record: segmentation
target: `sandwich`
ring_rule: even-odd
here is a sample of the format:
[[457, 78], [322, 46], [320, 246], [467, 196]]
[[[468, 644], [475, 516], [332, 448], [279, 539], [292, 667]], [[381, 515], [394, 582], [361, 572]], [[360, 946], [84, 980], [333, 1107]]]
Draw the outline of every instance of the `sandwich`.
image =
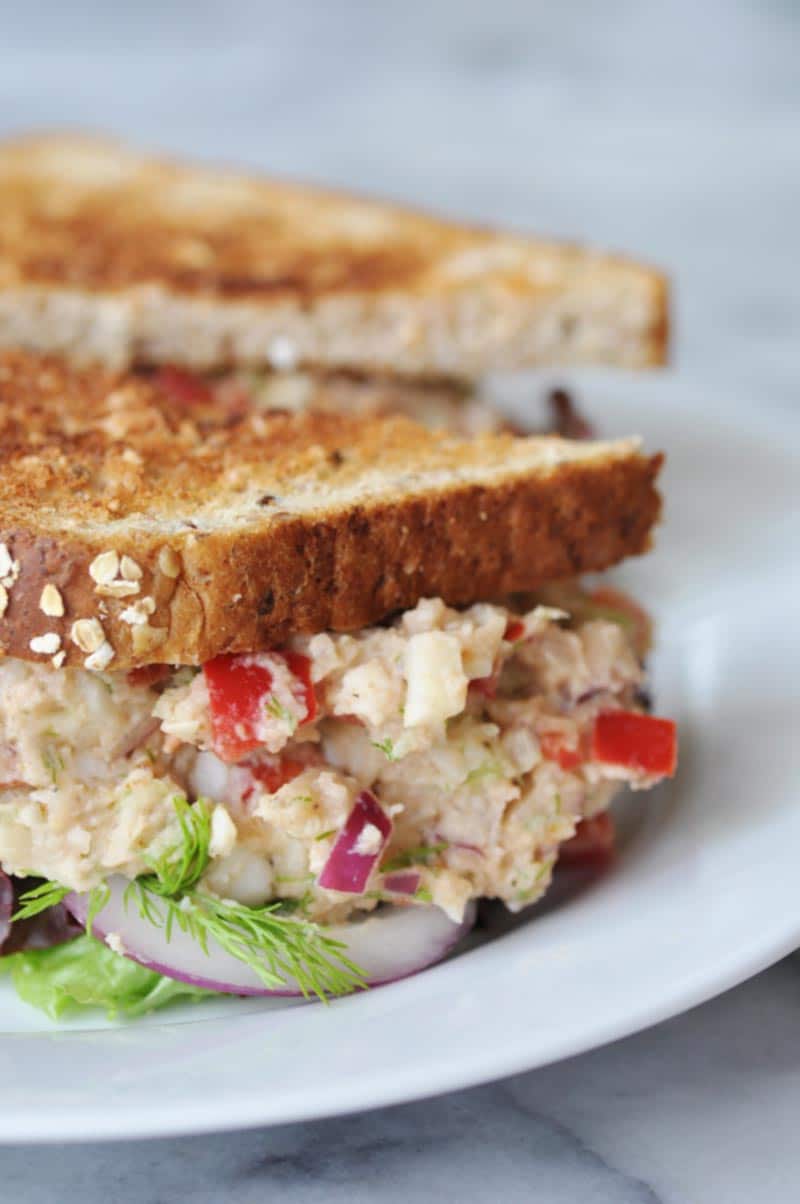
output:
[[288, 183], [162, 161], [102, 139], [62, 135], [22, 139], [0, 147], [0, 343], [117, 368], [136, 364], [164, 372], [166, 384], [184, 395], [212, 394], [227, 406], [256, 403], [265, 408], [328, 409], [364, 415], [404, 412], [427, 424], [472, 434], [497, 429], [503, 422], [474, 385], [488, 373], [551, 365], [605, 364], [627, 369], [659, 366], [667, 356], [667, 282], [651, 267], [581, 248], [463, 225], [390, 204]]
[[428, 430], [406, 417], [223, 407], [206, 394], [180, 399], [153, 371], [81, 366], [23, 351], [0, 353], [0, 846], [3, 897], [14, 898], [11, 930], [44, 919], [69, 941], [7, 957], [22, 994], [54, 1011], [72, 999], [134, 1013], [184, 994], [296, 994], [328, 998], [411, 974], [441, 958], [471, 925], [477, 900], [498, 899], [514, 912], [536, 901], [546, 889], [562, 848], [602, 820], [621, 785], [646, 789], [675, 771], [675, 724], [648, 713], [644, 673], [647, 619], [632, 600], [576, 582], [648, 550], [661, 505], [656, 483], [662, 457], [644, 454], [636, 440], [593, 442], [491, 433], [468, 438]]

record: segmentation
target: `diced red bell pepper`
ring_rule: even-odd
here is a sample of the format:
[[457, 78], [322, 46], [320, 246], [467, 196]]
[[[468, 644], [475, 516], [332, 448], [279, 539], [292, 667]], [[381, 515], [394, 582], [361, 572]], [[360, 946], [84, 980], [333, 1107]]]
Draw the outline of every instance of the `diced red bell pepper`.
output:
[[258, 763], [252, 768], [253, 776], [266, 787], [270, 793], [274, 793], [284, 785], [298, 776], [306, 767], [304, 763], [290, 758], [281, 758], [275, 764], [263, 763]]
[[615, 846], [615, 828], [613, 818], [610, 813], [606, 812], [580, 822], [572, 838], [563, 843], [559, 850], [559, 861], [571, 864], [602, 861], [610, 857]]
[[560, 732], [550, 731], [539, 734], [539, 741], [543, 757], [548, 760], [557, 762], [561, 768], [567, 771], [573, 770], [585, 762], [585, 757], [580, 747], [573, 747], [568, 744]]
[[255, 762], [248, 767], [256, 780], [265, 786], [269, 793], [274, 793], [284, 785], [295, 778], [307, 768], [304, 763], [290, 758], [275, 757], [269, 760]]
[[[493, 672], [485, 677], [472, 679], [469, 684], [469, 688], [473, 693], [492, 700], [497, 696], [498, 682], [500, 674], [500, 666], [496, 664]], [[503, 639], [512, 643], [521, 638], [525, 630], [525, 624], [521, 621], [513, 618], [508, 620]]]
[[675, 773], [677, 762], [677, 730], [674, 721], [635, 712], [616, 710], [600, 713], [595, 722], [592, 739], [592, 758], [598, 762], [622, 767], [649, 775], [669, 777]]
[[211, 401], [213, 394], [209, 383], [201, 376], [188, 370], [172, 365], [165, 365], [155, 374], [155, 382], [172, 400], [182, 405], [189, 405]]
[[[259, 659], [258, 654], [246, 655], [222, 654], [203, 665], [209, 695], [214, 752], [223, 760], [231, 762], [240, 760], [260, 746], [259, 732], [264, 715], [264, 708], [272, 691], [273, 677], [269, 666]], [[295, 697], [306, 709], [300, 723], [312, 722], [316, 715], [317, 705], [311, 678], [310, 660], [300, 654], [291, 652], [273, 652], [268, 656], [282, 659], [295, 679], [297, 688], [292, 690]]]
[[299, 653], [289, 651], [282, 654], [290, 671], [299, 684], [299, 692], [296, 696], [300, 698], [305, 705], [306, 713], [303, 723], [313, 722], [317, 716], [318, 706], [311, 675], [311, 662], [309, 658]]

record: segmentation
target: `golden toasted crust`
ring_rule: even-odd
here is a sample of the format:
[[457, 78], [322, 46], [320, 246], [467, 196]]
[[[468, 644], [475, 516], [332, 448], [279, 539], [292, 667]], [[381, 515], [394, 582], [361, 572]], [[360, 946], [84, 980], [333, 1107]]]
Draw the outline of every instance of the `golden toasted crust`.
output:
[[640, 455], [635, 441], [578, 444], [547, 437], [520, 439], [501, 434], [468, 441], [430, 432], [400, 417], [368, 420], [326, 414], [224, 411], [216, 404], [183, 405], [162, 391], [157, 377], [71, 368], [21, 353], [2, 353], [0, 362], [0, 649], [13, 656], [116, 669], [157, 662], [198, 664], [218, 653], [274, 647], [294, 632], [356, 629], [431, 594], [464, 604], [606, 566], [647, 548], [660, 503], [654, 484], [661, 458]]
[[411, 210], [331, 192], [160, 161], [101, 140], [57, 135], [8, 143], [0, 149], [0, 343], [103, 361], [109, 365], [174, 362], [200, 367], [269, 363], [356, 367], [410, 374], [470, 375], [549, 362], [607, 362], [630, 368], [663, 363], [667, 340], [667, 292], [664, 277], [635, 263], [569, 246], [504, 235], [439, 220]]

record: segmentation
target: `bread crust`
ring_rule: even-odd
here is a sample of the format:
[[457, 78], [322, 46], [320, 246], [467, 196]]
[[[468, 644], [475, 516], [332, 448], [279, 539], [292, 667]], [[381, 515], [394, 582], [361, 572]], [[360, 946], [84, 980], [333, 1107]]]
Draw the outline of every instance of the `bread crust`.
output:
[[[641, 455], [635, 441], [576, 444], [550, 437], [487, 436], [467, 441], [426, 430], [403, 418], [360, 420], [328, 414], [224, 414], [218, 406], [182, 408], [148, 376], [73, 369], [57, 361], [8, 352], [0, 357], [0, 649], [9, 656], [117, 670], [153, 663], [198, 664], [221, 652], [273, 648], [293, 633], [358, 629], [433, 594], [457, 605], [533, 588], [544, 582], [600, 569], [647, 549], [661, 506], [655, 483], [662, 457]], [[92, 623], [89, 643], [75, 622]]]
[[667, 284], [658, 272], [622, 258], [446, 221], [407, 208], [308, 187], [160, 161], [104, 140], [64, 136], [5, 143], [0, 154], [0, 343], [111, 364], [177, 362], [198, 368], [291, 363], [413, 374], [473, 375], [540, 364], [602, 362], [636, 369], [665, 362], [668, 332]]

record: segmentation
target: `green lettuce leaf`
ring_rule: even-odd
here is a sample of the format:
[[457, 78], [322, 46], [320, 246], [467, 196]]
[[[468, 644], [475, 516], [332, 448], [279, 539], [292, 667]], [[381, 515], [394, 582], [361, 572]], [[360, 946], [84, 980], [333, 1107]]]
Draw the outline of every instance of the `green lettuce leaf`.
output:
[[89, 1008], [104, 1008], [110, 1018], [135, 1017], [170, 1004], [178, 999], [211, 997], [216, 993], [163, 976], [116, 953], [95, 938], [85, 935], [53, 948], [19, 952], [0, 959], [0, 969], [10, 972], [16, 991], [25, 1002], [42, 1010], [54, 1019]]

